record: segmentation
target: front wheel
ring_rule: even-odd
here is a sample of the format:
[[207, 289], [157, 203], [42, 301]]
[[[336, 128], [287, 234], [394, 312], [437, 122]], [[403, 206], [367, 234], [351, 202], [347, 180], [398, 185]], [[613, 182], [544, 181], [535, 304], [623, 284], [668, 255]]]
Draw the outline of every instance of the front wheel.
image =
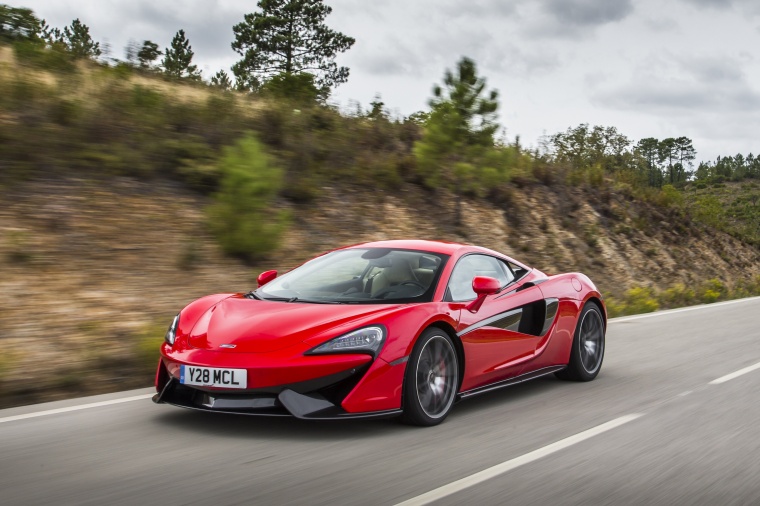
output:
[[451, 339], [442, 329], [430, 328], [423, 332], [415, 345], [406, 368], [404, 387], [404, 406], [401, 421], [413, 425], [430, 426], [439, 424], [446, 418], [453, 404], [458, 388], [458, 359]]
[[576, 381], [591, 381], [597, 376], [601, 368], [605, 347], [605, 328], [601, 310], [596, 304], [589, 302], [584, 307], [579, 316], [579, 320], [574, 337], [568, 367], [556, 374], [557, 378]]

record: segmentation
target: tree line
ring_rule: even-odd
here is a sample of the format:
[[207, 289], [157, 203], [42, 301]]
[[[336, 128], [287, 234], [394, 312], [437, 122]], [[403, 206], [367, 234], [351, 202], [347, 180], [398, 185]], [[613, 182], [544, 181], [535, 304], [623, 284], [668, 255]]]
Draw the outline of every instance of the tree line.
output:
[[[429, 111], [416, 113], [402, 120], [419, 124], [423, 133], [413, 148], [419, 182], [431, 188], [447, 187], [460, 199], [465, 195], [486, 195], [523, 168], [542, 166], [549, 172], [564, 171], [571, 183], [584, 181], [598, 184], [608, 174], [635, 186], [661, 188], [667, 185], [678, 188], [694, 179], [708, 182], [760, 177], [760, 160], [751, 154], [725, 157], [693, 167], [697, 153], [692, 140], [684, 136], [661, 139], [650, 137], [635, 142], [613, 128], [583, 124], [545, 138], [540, 149], [524, 151], [516, 138], [512, 144], [497, 136], [501, 128], [497, 120], [498, 91], [487, 90], [486, 79], [478, 74], [476, 63], [465, 56], [454, 69], [445, 71], [442, 85], [434, 85]], [[232, 27], [235, 38], [230, 47], [242, 58], [231, 69], [233, 77], [221, 70], [210, 78], [209, 84], [219, 88], [271, 94], [307, 103], [323, 102], [332, 88], [348, 80], [349, 69], [336, 65], [335, 56], [352, 48], [355, 39], [329, 28], [324, 21], [333, 10], [321, 0], [258, 0], [258, 11], [245, 15], [243, 20]], [[88, 26], [77, 19], [64, 29], [52, 28], [28, 9], [0, 5], [0, 41], [30, 44], [43, 50], [65, 53], [74, 58], [99, 59], [104, 51], [90, 35]], [[154, 41], [130, 42], [125, 50], [126, 60], [116, 63], [145, 71], [159, 72], [173, 79], [202, 82], [201, 72], [193, 62], [194, 53], [186, 33], [181, 28], [164, 50]], [[373, 120], [389, 120], [379, 96], [371, 105], [367, 118]]]
[[760, 156], [756, 156], [750, 153], [746, 156], [739, 153], [734, 156], [719, 157], [713, 162], [701, 162], [695, 172], [694, 176], [696, 181], [701, 182], [711, 182], [720, 183], [726, 181], [739, 181], [747, 179], [760, 179]]
[[690, 181], [712, 182], [739, 181], [746, 179], [760, 179], [760, 158], [751, 154], [719, 157], [713, 162], [701, 162], [694, 169], [694, 162], [697, 154], [692, 140], [686, 137], [668, 138], [660, 140], [652, 137], [642, 139], [636, 143], [613, 128], [583, 124], [565, 132], [552, 135], [549, 139], [547, 152], [554, 161], [579, 171], [601, 169], [608, 173], [629, 173], [638, 184], [661, 189], [665, 184], [680, 188]]
[[[324, 21], [333, 10], [321, 0], [258, 0], [259, 11], [245, 15], [243, 20], [232, 27], [235, 38], [230, 47], [242, 58], [231, 67], [234, 80], [224, 69], [210, 77], [209, 84], [220, 88], [254, 92], [266, 91], [287, 96], [298, 95], [314, 100], [326, 98], [332, 88], [347, 81], [350, 69], [336, 64], [335, 59], [337, 55], [350, 49], [356, 39], [327, 27]], [[44, 49], [65, 53], [75, 58], [99, 59], [104, 55], [100, 45], [91, 38], [88, 26], [77, 19], [64, 29], [51, 28], [30, 9], [0, 4], [0, 42], [32, 44]], [[125, 49], [125, 60], [112, 59], [117, 65], [124, 65], [147, 71], [160, 72], [171, 78], [198, 81], [202, 79], [201, 72], [193, 62], [194, 52], [184, 29], [179, 29], [168, 46], [162, 50], [156, 42], [145, 40], [141, 43], [131, 40]]]
[[660, 140], [652, 137], [642, 139], [637, 143], [617, 131], [615, 127], [590, 126], [582, 124], [565, 132], [554, 134], [548, 139], [547, 154], [556, 162], [577, 171], [592, 170], [600, 170], [606, 173], [628, 173], [637, 184], [660, 188], [664, 185], [683, 186], [694, 174], [693, 163], [697, 155], [692, 140], [686, 137], [668, 138]]

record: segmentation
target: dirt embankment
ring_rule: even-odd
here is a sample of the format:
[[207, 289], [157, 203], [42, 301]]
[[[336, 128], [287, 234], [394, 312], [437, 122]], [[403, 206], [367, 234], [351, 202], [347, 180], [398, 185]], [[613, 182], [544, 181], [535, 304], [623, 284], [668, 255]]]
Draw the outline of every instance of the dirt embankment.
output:
[[67, 179], [26, 182], [0, 190], [0, 339], [4, 350], [0, 362], [0, 405], [23, 404], [62, 397], [149, 385], [162, 334], [174, 314], [190, 300], [209, 293], [252, 289], [257, 273], [270, 267], [285, 270], [318, 253], [346, 244], [372, 240], [415, 237], [469, 242], [496, 249], [550, 273], [578, 270], [588, 273], [604, 292], [618, 294], [635, 284], [664, 289], [676, 282], [697, 283], [715, 277], [730, 285], [736, 280], [760, 274], [760, 252], [724, 234], [708, 231], [620, 195], [569, 188], [553, 188], [537, 185], [514, 190], [500, 207], [481, 201], [464, 201], [462, 228], [453, 226], [454, 204], [450, 195], [429, 193], [414, 187], [394, 192], [324, 187], [321, 198], [307, 207], [291, 207], [293, 222], [281, 248], [272, 259], [253, 268], [223, 256], [204, 226], [203, 208], [208, 201], [175, 184], [163, 181], [144, 182], [127, 179]]

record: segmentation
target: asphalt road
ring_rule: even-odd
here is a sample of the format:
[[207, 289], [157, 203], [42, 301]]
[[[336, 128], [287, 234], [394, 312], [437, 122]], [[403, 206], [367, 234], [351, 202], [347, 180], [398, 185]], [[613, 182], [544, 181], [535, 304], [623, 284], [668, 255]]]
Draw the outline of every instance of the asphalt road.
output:
[[442, 505], [479, 504], [576, 504], [759, 505], [760, 493], [760, 297], [727, 303], [610, 321], [605, 362], [600, 376], [592, 383], [567, 383], [549, 377], [458, 403], [445, 423], [435, 428], [410, 428], [391, 421], [315, 422], [198, 413], [151, 403], [143, 390], [0, 411], [0, 505], [63, 504], [201, 504], [205, 505], [248, 504], [423, 504], [429, 500]]

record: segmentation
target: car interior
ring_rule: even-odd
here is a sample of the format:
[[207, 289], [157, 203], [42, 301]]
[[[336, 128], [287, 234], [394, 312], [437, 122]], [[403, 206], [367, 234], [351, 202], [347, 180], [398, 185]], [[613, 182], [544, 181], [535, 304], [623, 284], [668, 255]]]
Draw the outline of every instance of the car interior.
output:
[[[375, 302], [405, 300], [409, 302], [431, 298], [434, 284], [446, 257], [430, 253], [406, 250], [372, 249], [352, 258], [346, 258], [344, 262], [337, 262], [320, 269], [316, 269], [301, 279], [288, 279], [284, 277], [271, 283], [263, 295], [267, 298], [275, 297], [294, 301], [314, 298], [344, 302], [371, 301]], [[344, 256], [353, 254], [347, 251]]]

